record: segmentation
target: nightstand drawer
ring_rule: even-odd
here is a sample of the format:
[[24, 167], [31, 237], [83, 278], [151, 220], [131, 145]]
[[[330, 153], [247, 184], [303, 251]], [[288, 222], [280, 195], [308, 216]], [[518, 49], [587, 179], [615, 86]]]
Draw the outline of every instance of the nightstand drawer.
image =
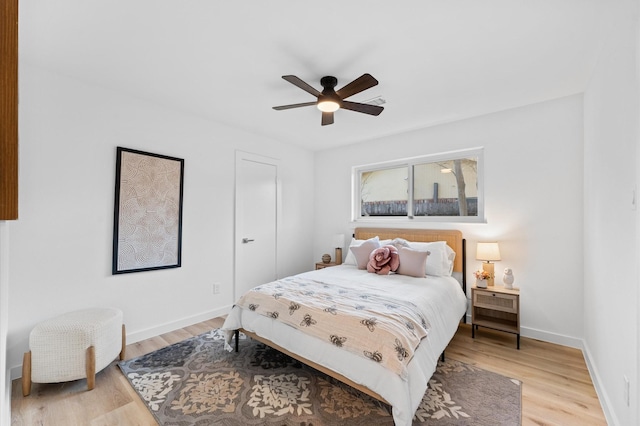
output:
[[514, 313], [518, 314], [518, 296], [514, 295], [505, 294], [489, 291], [476, 291], [473, 292], [474, 297], [473, 304], [476, 307], [485, 308], [505, 312]]

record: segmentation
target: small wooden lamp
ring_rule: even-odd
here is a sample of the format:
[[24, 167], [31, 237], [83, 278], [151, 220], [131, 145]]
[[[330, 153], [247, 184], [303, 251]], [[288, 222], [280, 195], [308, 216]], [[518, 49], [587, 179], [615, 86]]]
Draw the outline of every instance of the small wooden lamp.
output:
[[478, 242], [477, 245], [476, 255], [476, 259], [483, 261], [482, 265], [482, 269], [487, 272], [490, 276], [487, 281], [487, 286], [494, 286], [494, 264], [490, 261], [497, 261], [501, 260], [498, 242], [490, 242], [486, 243]]
[[338, 265], [342, 264], [342, 251], [345, 241], [345, 235], [343, 234], [336, 234], [333, 238], [333, 244], [335, 248], [335, 261], [336, 265]]

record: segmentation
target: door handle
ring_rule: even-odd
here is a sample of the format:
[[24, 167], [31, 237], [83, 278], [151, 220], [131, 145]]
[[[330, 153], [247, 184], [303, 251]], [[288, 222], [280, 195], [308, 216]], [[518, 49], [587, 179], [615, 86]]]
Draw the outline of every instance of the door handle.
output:
[[255, 239], [243, 238], [242, 241], [242, 243], [246, 244], [247, 243], [255, 241], [253, 240]]

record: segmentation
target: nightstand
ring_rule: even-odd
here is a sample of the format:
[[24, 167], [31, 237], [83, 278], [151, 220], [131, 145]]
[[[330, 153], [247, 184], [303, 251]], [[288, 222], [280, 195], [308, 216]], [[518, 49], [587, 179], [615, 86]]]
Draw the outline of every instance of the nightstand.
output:
[[520, 314], [519, 291], [518, 289], [509, 290], [502, 287], [497, 287], [494, 286], [485, 288], [472, 287], [472, 338], [475, 338], [475, 330], [480, 326], [510, 333], [517, 335], [517, 349], [520, 350]]
[[315, 270], [323, 269], [329, 267], [336, 266], [338, 265], [334, 262], [327, 263], [321, 262], [316, 262], [315, 265]]

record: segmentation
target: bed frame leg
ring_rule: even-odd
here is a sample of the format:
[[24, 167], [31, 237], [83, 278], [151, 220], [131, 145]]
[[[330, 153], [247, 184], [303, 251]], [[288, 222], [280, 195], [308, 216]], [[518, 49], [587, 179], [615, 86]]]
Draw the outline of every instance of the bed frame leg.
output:
[[235, 352], [237, 353], [239, 350], [239, 330], [235, 330], [234, 336], [235, 338]]
[[441, 362], [443, 362], [444, 364], [445, 360], [445, 352], [443, 351], [440, 358]]

